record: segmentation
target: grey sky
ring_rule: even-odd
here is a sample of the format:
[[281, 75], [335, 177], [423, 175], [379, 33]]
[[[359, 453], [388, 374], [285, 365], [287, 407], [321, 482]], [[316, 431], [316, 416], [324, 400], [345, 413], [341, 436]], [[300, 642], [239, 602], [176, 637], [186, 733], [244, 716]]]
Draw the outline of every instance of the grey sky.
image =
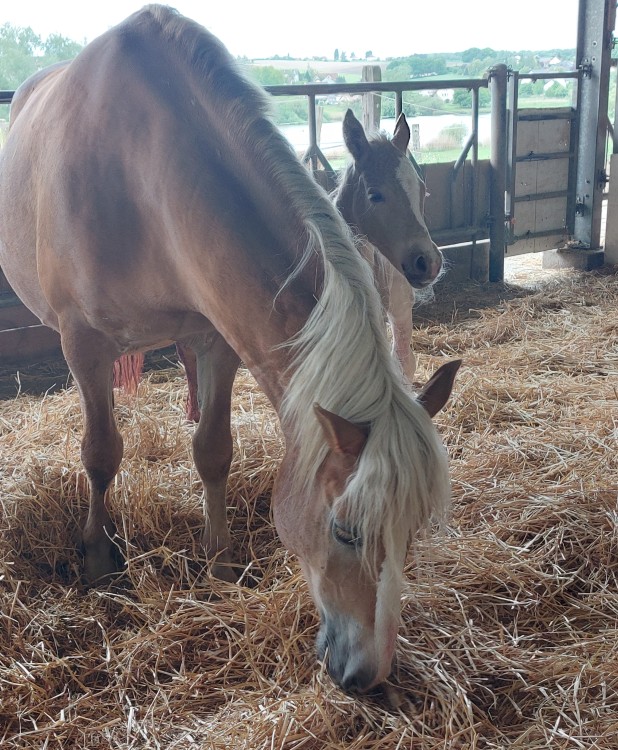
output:
[[[233, 54], [259, 58], [275, 54], [298, 56], [332, 56], [335, 48], [362, 56], [369, 50], [380, 57], [409, 55], [415, 53], [458, 51], [474, 46], [498, 49], [547, 49], [553, 47], [575, 47], [578, 0], [518, 0], [517, 4], [496, 0], [408, 0], [400, 3], [359, 0], [310, 0], [306, 3], [289, 0], [217, 0], [177, 0], [173, 5], [180, 11], [200, 22], [221, 39]], [[89, 41], [139, 8], [144, 3], [127, 0], [106, 0], [85, 3], [81, 0], [14, 0], [4, 2], [0, 22], [21, 26], [31, 26], [36, 33], [44, 37], [56, 32], [80, 42]]]

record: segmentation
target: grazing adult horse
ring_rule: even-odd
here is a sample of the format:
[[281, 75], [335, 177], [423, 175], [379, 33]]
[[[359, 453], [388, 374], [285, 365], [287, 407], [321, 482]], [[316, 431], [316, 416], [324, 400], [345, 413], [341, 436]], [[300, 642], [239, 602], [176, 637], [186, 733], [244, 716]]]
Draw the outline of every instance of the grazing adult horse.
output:
[[194, 458], [204, 486], [207, 520], [203, 543], [223, 576], [230, 540], [225, 514], [225, 487], [231, 460], [230, 405], [233, 378], [241, 357], [279, 413], [287, 448], [272, 495], [274, 520], [281, 539], [298, 556], [322, 621], [319, 644], [328, 651], [328, 671], [347, 690], [365, 691], [385, 678], [390, 671], [398, 622], [403, 563], [409, 541], [433, 514], [447, 506], [450, 486], [445, 451], [430, 418], [448, 400], [458, 362], [443, 366], [415, 398], [403, 387], [390, 356], [369, 266], [355, 249], [345, 221], [298, 160], [268, 116], [264, 93], [240, 74], [225, 47], [201, 26], [165, 7], [152, 4], [89, 44], [71, 63], [37, 75], [17, 91], [12, 125], [0, 159], [0, 262], [13, 288], [39, 319], [60, 332], [64, 353], [79, 389], [84, 422], [81, 457], [89, 480], [90, 506], [83, 533], [86, 575], [91, 581], [109, 577], [115, 570], [113, 524], [105, 505], [105, 494], [119, 467], [124, 446], [112, 410], [112, 368], [120, 354], [176, 341], [191, 343], [197, 352], [202, 411], [193, 439]]

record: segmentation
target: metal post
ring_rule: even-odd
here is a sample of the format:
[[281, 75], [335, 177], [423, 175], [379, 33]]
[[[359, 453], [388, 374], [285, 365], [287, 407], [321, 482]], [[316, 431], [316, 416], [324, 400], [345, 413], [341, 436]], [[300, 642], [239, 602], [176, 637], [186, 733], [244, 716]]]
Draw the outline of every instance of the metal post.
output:
[[508, 87], [508, 120], [509, 124], [507, 138], [507, 182], [505, 204], [505, 211], [507, 223], [507, 245], [513, 242], [513, 234], [515, 206], [516, 180], [517, 154], [517, 139], [519, 99], [519, 75], [518, 71], [512, 71]]
[[308, 97], [309, 110], [308, 114], [309, 124], [309, 140], [310, 140], [308, 152], [310, 158], [311, 168], [313, 172], [316, 172], [318, 168], [317, 149], [317, 128], [316, 105], [316, 99], [315, 94], [310, 94]]
[[616, 0], [580, 0], [576, 65], [582, 74], [578, 89], [579, 133], [576, 187], [576, 214], [574, 227], [575, 237], [583, 248], [595, 250], [600, 247], [600, 241], [603, 195], [606, 179], [605, 165], [606, 155], [608, 93], [612, 46], [612, 38], [616, 17]]
[[489, 281], [502, 281], [504, 277], [505, 239], [505, 202], [507, 155], [507, 93], [508, 69], [505, 64], [498, 64], [489, 71], [490, 81], [491, 102], [490, 193], [490, 244]]

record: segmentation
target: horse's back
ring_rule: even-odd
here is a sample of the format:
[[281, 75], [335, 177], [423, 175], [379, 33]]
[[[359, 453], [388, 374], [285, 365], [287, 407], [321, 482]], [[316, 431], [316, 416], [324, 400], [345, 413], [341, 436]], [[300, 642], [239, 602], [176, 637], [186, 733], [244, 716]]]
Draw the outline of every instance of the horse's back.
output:
[[[325, 199], [268, 116], [264, 90], [244, 77], [224, 45], [204, 28], [163, 6], [147, 6], [85, 47], [71, 63], [27, 84], [1, 157], [0, 214], [11, 218], [0, 224], [0, 262], [20, 298], [46, 323], [60, 330], [82, 324], [103, 334], [120, 353], [199, 334], [213, 325], [229, 340], [242, 347], [245, 322], [271, 305], [278, 279], [284, 279], [309, 240], [304, 214]], [[289, 304], [307, 316], [314, 304], [315, 274], [307, 275], [308, 286]], [[290, 330], [267, 329], [268, 343], [279, 343], [297, 330], [296, 323], [285, 323]], [[343, 225], [333, 212], [326, 223], [340, 241]], [[232, 292], [237, 292], [244, 305], [235, 304]]]
[[[180, 182], [190, 183], [195, 165], [186, 157], [187, 172], [171, 161], [184, 137], [177, 125], [185, 113], [175, 114], [165, 95], [174, 79], [173, 62], [159, 53], [158, 23], [174, 17], [162, 7], [143, 10], [89, 44], [72, 62], [58, 64], [35, 74], [18, 89], [12, 109], [10, 131], [0, 161], [0, 264], [18, 295], [47, 324], [58, 329], [58, 319], [67, 314], [109, 318], [109, 307], [133, 301], [137, 307], [139, 294], [160, 300], [179, 275], [170, 252], [166, 257], [162, 248], [171, 233], [165, 223], [165, 200], [180, 200]], [[144, 273], [158, 266], [165, 274]], [[170, 62], [166, 77], [160, 75]]]
[[17, 117], [31, 97], [37, 92], [52, 86], [54, 81], [67, 67], [72, 61], [68, 60], [56, 63], [36, 72], [23, 82], [15, 92], [11, 103], [10, 116], [10, 125], [12, 126]]

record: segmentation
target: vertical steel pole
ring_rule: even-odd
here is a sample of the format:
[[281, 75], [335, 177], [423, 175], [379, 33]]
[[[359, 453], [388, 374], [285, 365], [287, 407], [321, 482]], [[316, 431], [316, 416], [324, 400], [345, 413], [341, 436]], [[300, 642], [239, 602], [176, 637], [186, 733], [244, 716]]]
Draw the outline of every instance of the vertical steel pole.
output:
[[603, 191], [604, 193], [607, 134], [609, 78], [613, 36], [616, 17], [616, 0], [580, 0], [576, 65], [582, 74], [578, 88], [579, 134], [576, 186], [577, 202], [574, 230], [576, 239], [584, 248], [597, 249], [600, 245]]
[[504, 277], [505, 239], [505, 200], [507, 161], [507, 93], [508, 71], [506, 64], [498, 64], [489, 71], [491, 99], [491, 135], [490, 158], [490, 244], [489, 281], [502, 281]]
[[309, 141], [310, 139], [308, 154], [309, 152], [312, 172], [316, 172], [318, 168], [317, 149], [317, 127], [316, 104], [316, 98], [315, 94], [308, 94], [308, 100], [309, 110], [308, 114], [309, 124]]

